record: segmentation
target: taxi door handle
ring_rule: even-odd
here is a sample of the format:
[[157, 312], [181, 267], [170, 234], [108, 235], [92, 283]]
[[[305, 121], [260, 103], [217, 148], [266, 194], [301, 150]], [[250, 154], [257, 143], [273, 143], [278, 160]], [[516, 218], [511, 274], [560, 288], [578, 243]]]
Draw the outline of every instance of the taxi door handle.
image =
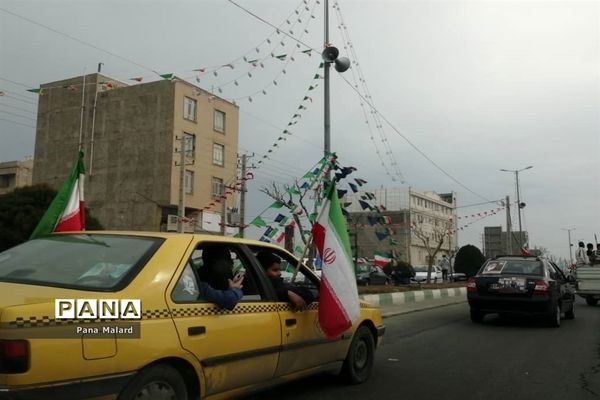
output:
[[194, 327], [189, 327], [188, 330], [188, 336], [201, 335], [205, 333], [206, 333], [206, 328], [203, 326], [196, 326]]
[[287, 327], [296, 325], [296, 319], [286, 319], [285, 322], [285, 324]]

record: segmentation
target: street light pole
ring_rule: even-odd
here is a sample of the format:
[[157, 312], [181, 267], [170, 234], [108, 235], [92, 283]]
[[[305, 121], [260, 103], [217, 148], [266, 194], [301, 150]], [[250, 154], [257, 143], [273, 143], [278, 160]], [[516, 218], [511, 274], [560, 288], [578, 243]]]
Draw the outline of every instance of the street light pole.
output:
[[[330, 62], [324, 62], [324, 156], [327, 157], [331, 150], [330, 137]], [[329, 46], [329, 31], [328, 22], [329, 18], [328, 5], [328, 0], [324, 0], [324, 47]]]
[[516, 183], [517, 205], [518, 212], [519, 234], [519, 244], [521, 247], [524, 243], [523, 242], [521, 212], [521, 207], [522, 209], [520, 198], [519, 176], [519, 172], [533, 168], [533, 166], [528, 166], [518, 170], [514, 170], [500, 169], [500, 171], [507, 172], [515, 172]]
[[570, 265], [574, 264], [573, 263], [572, 250], [571, 235], [571, 231], [577, 229], [575, 228], [562, 228], [560, 229], [568, 232], [569, 249], [570, 261]]

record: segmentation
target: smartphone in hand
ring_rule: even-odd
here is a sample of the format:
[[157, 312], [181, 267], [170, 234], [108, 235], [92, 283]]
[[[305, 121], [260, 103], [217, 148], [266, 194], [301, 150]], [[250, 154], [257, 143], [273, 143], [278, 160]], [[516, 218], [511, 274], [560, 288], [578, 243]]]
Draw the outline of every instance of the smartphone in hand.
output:
[[245, 273], [241, 271], [237, 273], [236, 274], [233, 278], [233, 282], [240, 282], [244, 279], [245, 275]]

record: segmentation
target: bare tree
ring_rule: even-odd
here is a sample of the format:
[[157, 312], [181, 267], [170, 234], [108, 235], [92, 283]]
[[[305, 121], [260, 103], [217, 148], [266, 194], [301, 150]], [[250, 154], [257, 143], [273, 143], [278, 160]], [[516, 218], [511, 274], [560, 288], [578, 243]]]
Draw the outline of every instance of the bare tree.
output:
[[[286, 184], [282, 186], [276, 184], [273, 181], [270, 186], [263, 186], [260, 191], [275, 200], [283, 204], [291, 213], [294, 220], [300, 231], [300, 236], [305, 246], [308, 244], [308, 240], [303, 233], [304, 231], [302, 222], [297, 214], [293, 209], [296, 204], [293, 196], [289, 190], [291, 187], [299, 188], [297, 179], [292, 187]], [[310, 215], [304, 203], [304, 200], [309, 190], [299, 191], [298, 204], [306, 215]], [[311, 227], [313, 223], [309, 220]]]
[[450, 224], [446, 221], [441, 221], [436, 219], [436, 223], [427, 229], [424, 225], [424, 219], [422, 215], [417, 215], [417, 221], [412, 222], [412, 233], [423, 243], [428, 255], [428, 261], [427, 283], [430, 283], [432, 270], [435, 257], [441, 248], [449, 234]]

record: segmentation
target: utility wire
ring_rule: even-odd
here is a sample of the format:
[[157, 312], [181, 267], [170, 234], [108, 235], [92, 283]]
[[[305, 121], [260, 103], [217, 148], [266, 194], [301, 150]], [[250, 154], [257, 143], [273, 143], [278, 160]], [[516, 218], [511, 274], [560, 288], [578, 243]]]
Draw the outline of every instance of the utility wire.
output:
[[303, 42], [302, 40], [298, 39], [279, 28], [256, 14], [240, 5], [234, 1], [232, 0], [227, 0], [227, 1], [255, 18], [271, 27], [278, 30], [285, 35], [289, 37], [295, 41], [317, 52], [319, 52], [318, 50], [311, 46]]
[[[13, 16], [58, 34], [66, 37], [79, 43], [92, 48], [127, 62], [149, 71], [154, 73], [160, 75], [157, 71], [154, 70], [136, 62], [109, 51], [101, 48], [95, 45], [80, 39], [38, 22], [23, 16], [10, 11], [4, 8], [0, 7], [0, 11], [2, 11]], [[22, 86], [26, 85], [18, 84]]]
[[428, 156], [414, 144], [404, 135], [376, 108], [371, 104], [369, 100], [358, 91], [343, 75], [339, 74], [349, 87], [357, 93], [363, 101], [367, 103], [382, 119], [384, 121], [401, 137], [416, 151], [440, 171], [449, 178], [467, 191], [484, 200], [491, 202], [489, 199], [475, 192], [469, 188], [457, 179], [451, 175], [440, 166]]

